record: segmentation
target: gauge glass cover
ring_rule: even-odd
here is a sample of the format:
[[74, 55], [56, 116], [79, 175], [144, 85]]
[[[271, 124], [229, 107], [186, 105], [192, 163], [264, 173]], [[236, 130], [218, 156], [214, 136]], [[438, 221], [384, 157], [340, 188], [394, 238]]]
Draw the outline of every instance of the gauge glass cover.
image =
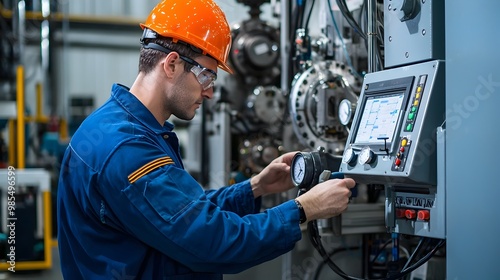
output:
[[348, 99], [344, 99], [340, 102], [339, 106], [338, 111], [339, 120], [342, 125], [347, 125], [350, 121], [352, 113], [352, 107], [351, 103]]
[[305, 162], [304, 158], [302, 154], [298, 154], [293, 162], [292, 171], [292, 178], [294, 182], [298, 185], [302, 183], [304, 179], [305, 175]]

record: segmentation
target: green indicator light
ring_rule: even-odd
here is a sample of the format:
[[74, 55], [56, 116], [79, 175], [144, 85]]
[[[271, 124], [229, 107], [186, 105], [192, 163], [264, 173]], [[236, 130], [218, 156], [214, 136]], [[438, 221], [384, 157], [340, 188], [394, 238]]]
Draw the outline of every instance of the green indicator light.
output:
[[406, 128], [407, 131], [411, 131], [413, 127], [414, 126], [410, 123], [409, 123]]
[[411, 112], [416, 112], [417, 111], [417, 107], [413, 106], [412, 105]]
[[409, 113], [408, 118], [409, 120], [413, 120], [415, 115], [414, 113]]

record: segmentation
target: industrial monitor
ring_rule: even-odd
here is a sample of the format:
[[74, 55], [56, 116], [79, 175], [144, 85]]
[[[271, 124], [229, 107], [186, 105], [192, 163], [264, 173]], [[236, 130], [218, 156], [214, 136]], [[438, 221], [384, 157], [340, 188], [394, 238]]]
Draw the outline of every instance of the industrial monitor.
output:
[[415, 186], [436, 184], [436, 129], [444, 122], [444, 83], [441, 69], [445, 65], [438, 61], [432, 61], [414, 65], [372, 73], [366, 75], [349, 136], [347, 140], [340, 171], [360, 182], [369, 183], [396, 183]]

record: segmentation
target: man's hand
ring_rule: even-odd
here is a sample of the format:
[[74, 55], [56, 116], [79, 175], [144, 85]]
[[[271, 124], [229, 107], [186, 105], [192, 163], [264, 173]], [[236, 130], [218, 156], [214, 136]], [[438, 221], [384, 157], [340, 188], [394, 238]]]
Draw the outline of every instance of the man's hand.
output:
[[290, 171], [290, 167], [292, 160], [294, 156], [297, 152], [289, 152], [275, 159], [258, 174], [252, 177], [250, 182], [251, 182], [252, 189], [255, 198], [266, 195], [276, 193], [280, 193], [292, 189], [294, 186], [291, 179]]
[[349, 190], [355, 186], [355, 181], [349, 177], [345, 179], [331, 179], [316, 185], [304, 194], [296, 198], [301, 204], [304, 209], [308, 221], [319, 219], [328, 218], [339, 215], [346, 210], [351, 194], [351, 190]]

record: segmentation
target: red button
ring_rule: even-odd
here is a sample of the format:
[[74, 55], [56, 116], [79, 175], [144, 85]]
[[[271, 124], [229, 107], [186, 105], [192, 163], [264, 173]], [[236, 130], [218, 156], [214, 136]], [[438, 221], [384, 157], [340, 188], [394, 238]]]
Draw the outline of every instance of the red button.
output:
[[416, 218], [417, 217], [417, 213], [416, 211], [411, 209], [407, 209], [405, 212], [405, 215], [407, 219], [411, 219], [412, 220]]
[[401, 146], [400, 151], [402, 154], [405, 150], [405, 148], [403, 147], [402, 148]]
[[426, 221], [430, 220], [430, 214], [429, 210], [419, 210], [418, 213], [418, 220]]
[[397, 208], [396, 211], [396, 218], [405, 218], [405, 209]]
[[400, 166], [401, 162], [402, 161], [398, 158], [396, 158], [395, 163], [396, 166]]

